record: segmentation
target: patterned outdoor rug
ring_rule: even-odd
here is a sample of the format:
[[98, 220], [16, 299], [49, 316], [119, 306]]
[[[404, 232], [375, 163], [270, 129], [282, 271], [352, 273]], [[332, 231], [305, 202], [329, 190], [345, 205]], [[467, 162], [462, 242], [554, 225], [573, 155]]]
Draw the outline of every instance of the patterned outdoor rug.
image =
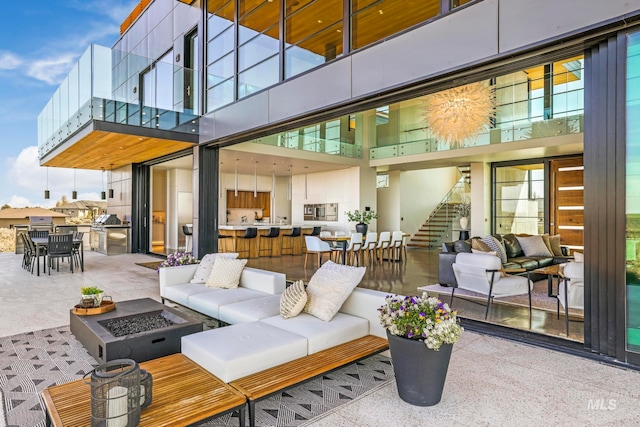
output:
[[[0, 417], [0, 426], [41, 427], [45, 425], [44, 404], [41, 399], [41, 391], [47, 387], [79, 379], [86, 373], [91, 371], [97, 364], [71, 333], [68, 326], [61, 327], [0, 338], [0, 408], [4, 410]], [[256, 406], [256, 425], [261, 426], [296, 426], [352, 400], [393, 379], [394, 375], [390, 360], [380, 354], [352, 364], [258, 402]], [[227, 414], [200, 425], [203, 427], [238, 426], [237, 414]], [[3, 416], [8, 421], [4, 425]]]

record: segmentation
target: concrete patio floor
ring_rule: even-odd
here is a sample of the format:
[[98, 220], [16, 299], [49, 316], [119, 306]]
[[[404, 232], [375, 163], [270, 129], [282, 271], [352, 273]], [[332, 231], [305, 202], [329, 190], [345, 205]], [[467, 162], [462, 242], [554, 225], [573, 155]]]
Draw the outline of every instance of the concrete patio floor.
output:
[[[466, 331], [454, 348], [442, 401], [436, 406], [423, 408], [409, 405], [400, 400], [393, 382], [303, 425], [310, 426], [388, 426], [395, 425], [416, 426], [437, 422], [466, 425], [581, 425], [640, 425], [640, 372], [612, 366], [591, 360], [520, 343]], [[3, 267], [0, 273], [0, 337], [69, 324], [69, 308], [78, 303], [80, 286], [94, 285], [101, 288], [116, 301], [147, 297], [159, 300], [157, 273], [153, 270], [136, 265], [136, 262], [158, 261], [155, 257], [137, 254], [106, 256], [86, 251], [85, 271], [71, 274], [66, 263], [56, 272], [38, 277], [21, 268], [22, 255], [0, 253], [0, 262]]]

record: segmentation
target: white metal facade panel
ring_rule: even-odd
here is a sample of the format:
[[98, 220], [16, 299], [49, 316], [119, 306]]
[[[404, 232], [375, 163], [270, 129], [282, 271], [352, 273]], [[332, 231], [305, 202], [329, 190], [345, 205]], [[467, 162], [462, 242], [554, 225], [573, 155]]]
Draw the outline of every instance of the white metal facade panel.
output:
[[500, 52], [506, 52], [581, 29], [619, 16], [640, 9], [640, 0], [540, 0], [501, 0], [499, 12], [500, 20]]

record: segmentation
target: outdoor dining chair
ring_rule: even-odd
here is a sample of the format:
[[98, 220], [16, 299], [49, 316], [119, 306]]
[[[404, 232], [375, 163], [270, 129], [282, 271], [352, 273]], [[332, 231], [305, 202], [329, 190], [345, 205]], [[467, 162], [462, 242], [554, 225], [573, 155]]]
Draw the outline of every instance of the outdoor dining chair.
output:
[[49, 274], [51, 273], [51, 269], [53, 265], [53, 260], [56, 260], [56, 271], [59, 271], [59, 264], [60, 258], [69, 258], [69, 263], [72, 274], [74, 270], [73, 253], [73, 234], [50, 234], [48, 237], [48, 244], [47, 257], [49, 269]]

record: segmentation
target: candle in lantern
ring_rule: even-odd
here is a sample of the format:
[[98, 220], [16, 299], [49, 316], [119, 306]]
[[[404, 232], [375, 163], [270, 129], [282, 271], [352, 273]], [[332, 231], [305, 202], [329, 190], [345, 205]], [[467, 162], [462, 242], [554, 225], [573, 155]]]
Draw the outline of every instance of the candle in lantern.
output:
[[127, 394], [128, 390], [126, 387], [116, 386], [109, 389], [108, 393], [107, 408], [107, 427], [127, 427], [128, 419], [128, 398]]

